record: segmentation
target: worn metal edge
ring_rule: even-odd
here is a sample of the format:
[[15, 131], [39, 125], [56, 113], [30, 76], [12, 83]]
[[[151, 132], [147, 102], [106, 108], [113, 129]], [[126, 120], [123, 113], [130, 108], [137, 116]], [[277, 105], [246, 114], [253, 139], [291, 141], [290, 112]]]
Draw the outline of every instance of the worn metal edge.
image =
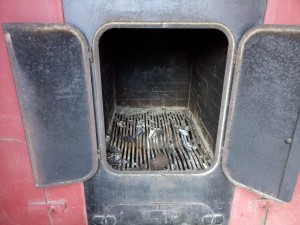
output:
[[[58, 182], [46, 184], [39, 182], [37, 171], [38, 169], [35, 167], [36, 163], [31, 163], [32, 170], [35, 182], [35, 186], [38, 188], [57, 186], [85, 181], [89, 179], [97, 172], [99, 164], [97, 153], [96, 136], [96, 131], [94, 115], [94, 108], [92, 92], [92, 83], [91, 79], [90, 66], [88, 56], [88, 47], [87, 42], [85, 38], [78, 28], [72, 25], [68, 24], [51, 23], [47, 24], [39, 23], [5, 23], [2, 25], [4, 33], [6, 44], [9, 56], [12, 74], [19, 73], [18, 65], [15, 61], [15, 55], [13, 45], [11, 41], [10, 32], [11, 29], [20, 29], [25, 30], [33, 27], [40, 26], [38, 29], [48, 29], [67, 30], [73, 33], [79, 40], [81, 44], [83, 55], [83, 61], [84, 65], [85, 75], [87, 82], [89, 112], [91, 113], [90, 118], [91, 125], [90, 129], [91, 135], [91, 142], [93, 147], [92, 151], [93, 157], [93, 164], [89, 173], [85, 176], [81, 178]], [[36, 162], [32, 148], [29, 135], [30, 136], [29, 132], [24, 128], [28, 126], [27, 120], [23, 120], [22, 113], [20, 106], [19, 97], [18, 99], [19, 107], [23, 124], [23, 128], [25, 132], [26, 141], [28, 148], [30, 159], [32, 162]], [[17, 96], [21, 95], [19, 94], [16, 87]], [[15, 86], [15, 76], [13, 76]]]
[[[300, 143], [300, 111], [299, 111], [297, 120], [293, 134], [292, 142], [289, 153], [286, 163], [285, 168], [285, 172], [284, 172], [278, 193], [278, 197], [285, 198], [285, 190], [290, 188], [292, 189], [294, 193], [296, 185], [298, 176], [299, 175], [300, 165], [298, 161], [300, 158], [300, 153], [299, 149]], [[293, 195], [291, 195], [287, 200], [289, 203], [292, 199]], [[292, 177], [289, 176], [291, 173], [294, 179], [291, 182], [290, 179]], [[296, 165], [298, 166], [293, 166]]]
[[228, 146], [228, 140], [231, 133], [231, 128], [234, 114], [236, 95], [239, 85], [240, 70], [241, 70], [243, 59], [242, 57], [244, 52], [244, 47], [248, 40], [252, 37], [258, 34], [263, 33], [275, 32], [279, 33], [288, 31], [295, 32], [300, 32], [300, 26], [294, 25], [260, 25], [255, 27], [254, 27], [249, 30], [245, 33], [241, 39], [237, 48], [235, 67], [234, 71], [234, 75], [232, 83], [232, 87], [230, 100], [227, 120], [226, 129], [225, 140], [224, 138], [223, 155], [222, 166], [225, 176], [235, 185], [247, 190], [249, 190], [261, 196], [281, 203], [286, 201], [276, 198], [279, 196], [272, 196], [270, 195], [243, 184], [237, 181], [232, 178], [227, 166], [227, 160], [229, 151]]

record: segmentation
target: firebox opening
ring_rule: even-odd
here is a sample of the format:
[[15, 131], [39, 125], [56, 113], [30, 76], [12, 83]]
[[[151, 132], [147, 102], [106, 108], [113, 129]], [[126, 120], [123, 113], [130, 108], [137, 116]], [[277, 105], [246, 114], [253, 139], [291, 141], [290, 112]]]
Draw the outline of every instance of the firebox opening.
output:
[[228, 39], [222, 31], [215, 29], [154, 29], [112, 28], [101, 35], [99, 42], [99, 48], [103, 104], [107, 151], [107, 161], [114, 169], [121, 170], [203, 170], [208, 169], [214, 161], [214, 157], [222, 93], [228, 46]]

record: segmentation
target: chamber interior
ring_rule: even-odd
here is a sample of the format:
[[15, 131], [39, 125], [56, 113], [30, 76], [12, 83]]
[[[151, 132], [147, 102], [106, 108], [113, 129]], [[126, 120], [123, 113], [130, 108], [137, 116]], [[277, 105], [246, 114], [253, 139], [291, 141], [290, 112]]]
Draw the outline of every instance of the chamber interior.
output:
[[99, 46], [102, 91], [107, 151], [107, 163], [117, 170], [201, 170], [208, 169], [213, 162], [215, 150], [222, 93], [228, 47], [228, 41], [226, 35], [218, 29], [141, 29], [115, 28], [107, 31], [100, 37]]

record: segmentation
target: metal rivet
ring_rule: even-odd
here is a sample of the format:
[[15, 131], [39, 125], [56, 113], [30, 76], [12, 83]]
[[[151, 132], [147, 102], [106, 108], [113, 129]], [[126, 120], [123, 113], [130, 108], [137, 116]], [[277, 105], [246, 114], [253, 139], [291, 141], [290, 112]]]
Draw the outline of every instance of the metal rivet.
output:
[[285, 141], [286, 144], [291, 144], [292, 143], [292, 139], [290, 138], [286, 138]]

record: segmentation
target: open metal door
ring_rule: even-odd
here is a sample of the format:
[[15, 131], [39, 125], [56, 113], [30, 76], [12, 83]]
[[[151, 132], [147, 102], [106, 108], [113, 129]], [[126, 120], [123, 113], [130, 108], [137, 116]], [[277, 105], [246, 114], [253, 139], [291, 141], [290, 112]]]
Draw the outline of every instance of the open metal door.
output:
[[34, 176], [37, 186], [44, 186], [61, 184], [85, 180], [89, 178], [96, 172], [98, 165], [93, 103], [88, 47], [83, 36], [77, 29], [66, 24], [4, 24], [5, 36], [17, 92], [23, 122]]
[[300, 167], [300, 121], [299, 117], [300, 107], [300, 27], [294, 26], [261, 26], [248, 31], [242, 39], [238, 49], [235, 72], [233, 83], [224, 147], [223, 166], [226, 175], [233, 183], [253, 190], [265, 196], [285, 201], [291, 201]]

